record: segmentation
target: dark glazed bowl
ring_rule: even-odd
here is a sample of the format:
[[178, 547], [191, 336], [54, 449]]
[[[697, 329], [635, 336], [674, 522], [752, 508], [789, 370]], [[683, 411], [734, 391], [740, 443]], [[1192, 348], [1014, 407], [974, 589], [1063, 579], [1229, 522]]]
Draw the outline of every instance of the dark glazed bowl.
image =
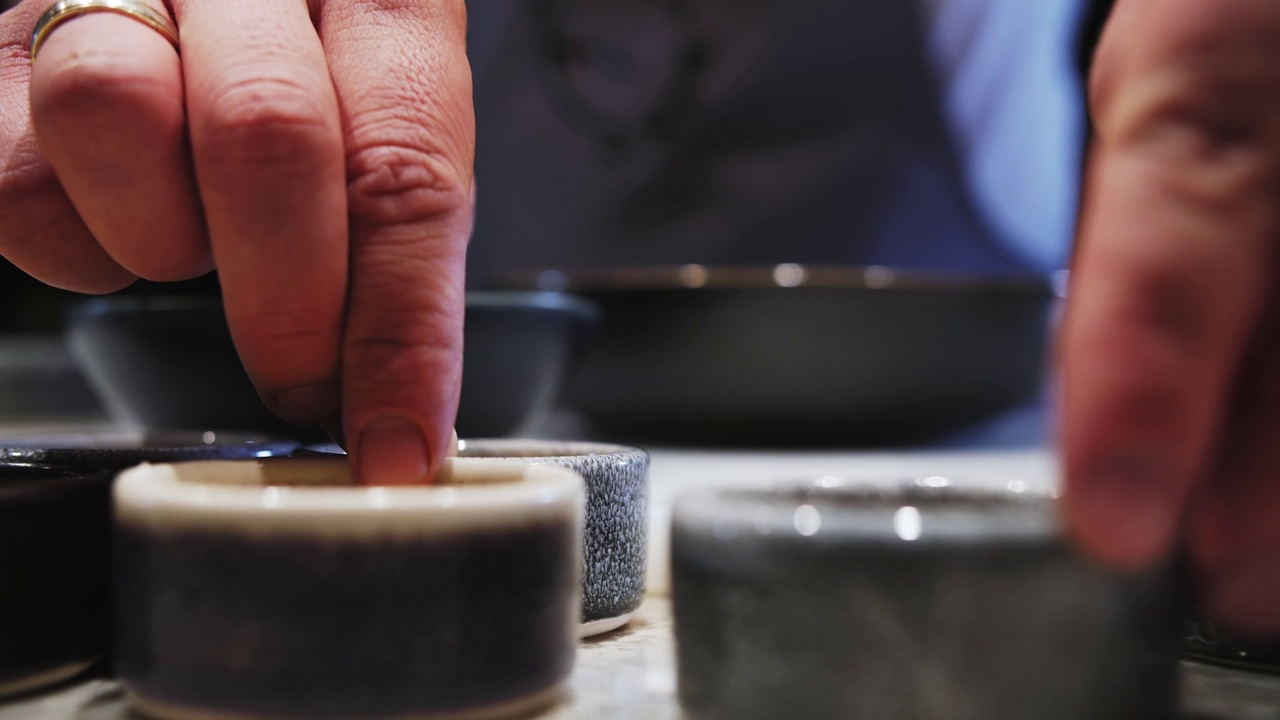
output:
[[704, 266], [609, 272], [545, 272], [523, 283], [561, 288], [596, 302], [606, 315], [601, 334], [566, 393], [566, 402], [581, 411], [604, 435], [636, 440], [704, 444], [863, 445], [920, 441], [970, 425], [1036, 398], [1041, 389], [1053, 294], [1045, 279], [931, 275], [875, 269], [781, 266], [764, 268], [709, 268]]
[[648, 453], [641, 449], [607, 444], [526, 440], [464, 440], [459, 442], [459, 458], [500, 458], [567, 468], [582, 476], [586, 484], [587, 500], [583, 547], [582, 620], [581, 636], [587, 637], [611, 631], [627, 623], [644, 599], [646, 571], [648, 524]]
[[58, 467], [29, 463], [0, 462], [0, 697], [35, 690], [79, 675], [107, 652], [110, 632], [110, 508], [111, 472], [91, 467]]
[[0, 432], [0, 460], [36, 462], [58, 465], [92, 465], [118, 471], [146, 462], [155, 463], [262, 458], [288, 455], [298, 447], [298, 442], [241, 433], [213, 432], [148, 432], [111, 431], [107, 432], [68, 432], [33, 435], [7, 435]]
[[555, 700], [568, 676], [576, 652], [581, 527], [585, 497], [581, 478], [566, 469], [484, 460], [448, 459], [437, 486], [356, 487], [342, 458], [305, 458], [139, 466], [120, 475], [115, 488], [117, 669], [135, 707], [148, 715], [179, 720], [218, 718], [484, 718], [531, 712]]
[[[242, 368], [230, 336], [220, 300], [213, 298], [117, 298], [92, 300], [70, 315], [68, 341], [72, 352], [115, 419], [150, 431], [214, 427], [320, 439], [320, 434], [283, 423], [266, 409]], [[586, 301], [553, 293], [470, 293], [467, 298], [463, 389], [457, 424], [459, 433], [501, 437], [537, 420], [555, 402], [575, 356], [583, 347], [598, 312]]]
[[829, 482], [774, 490], [722, 490], [687, 496], [675, 508], [671, 555], [680, 701], [693, 718], [746, 720], [787, 717], [943, 720], [1165, 720], [1174, 716], [1176, 693], [1176, 604], [1171, 571], [1125, 576], [1105, 572], [1075, 556], [1061, 536], [1050, 498], [910, 485], [898, 490], [878, 490]]
[[1191, 658], [1219, 665], [1246, 670], [1280, 675], [1280, 639], [1261, 640], [1244, 638], [1225, 632], [1198, 611], [1194, 611], [1184, 620], [1182, 628], [1182, 639], [1184, 651]]

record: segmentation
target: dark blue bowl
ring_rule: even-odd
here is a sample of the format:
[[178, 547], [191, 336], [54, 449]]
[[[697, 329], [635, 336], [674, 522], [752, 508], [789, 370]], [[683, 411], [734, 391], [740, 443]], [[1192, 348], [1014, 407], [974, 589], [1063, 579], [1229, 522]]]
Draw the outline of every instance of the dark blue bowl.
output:
[[[325, 439], [318, 429], [305, 429], [282, 422], [265, 407], [240, 363], [224, 315], [221, 301], [216, 298], [165, 298], [117, 297], [91, 300], [69, 314], [68, 344], [78, 363], [114, 418], [152, 431], [212, 427], [277, 434], [317, 441]], [[504, 436], [535, 422], [555, 404], [574, 360], [582, 350], [599, 313], [591, 303], [569, 296], [549, 292], [471, 293], [467, 296], [463, 387], [457, 423], [459, 433], [472, 436]]]

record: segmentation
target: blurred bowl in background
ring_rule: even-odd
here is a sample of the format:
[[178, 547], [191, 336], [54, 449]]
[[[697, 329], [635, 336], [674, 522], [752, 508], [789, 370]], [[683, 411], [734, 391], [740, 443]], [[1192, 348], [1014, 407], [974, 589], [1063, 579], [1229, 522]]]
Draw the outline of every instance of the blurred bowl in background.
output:
[[507, 277], [503, 285], [562, 289], [595, 301], [606, 315], [602, 331], [567, 392], [566, 403], [583, 413], [602, 435], [627, 441], [792, 445], [863, 445], [920, 441], [968, 426], [1037, 398], [1042, 389], [1051, 311], [1055, 296], [1047, 279], [1035, 277], [959, 276], [896, 271], [884, 268], [837, 268], [782, 265], [771, 267], [687, 267], [601, 271], [548, 271]]
[[[213, 298], [110, 298], [90, 300], [70, 313], [67, 344], [115, 421], [150, 430], [166, 430], [217, 427], [320, 440], [324, 436], [316, 429], [291, 426], [276, 418], [262, 403], [238, 359], [219, 299]], [[457, 428], [466, 435], [505, 436], [538, 419], [554, 404], [575, 356], [580, 352], [597, 317], [596, 309], [585, 301], [554, 293], [472, 293], [467, 296], [463, 390]]]
[[101, 404], [69, 353], [61, 337], [54, 335], [13, 334], [0, 336], [0, 424], [28, 424], [35, 422], [70, 420], [81, 421], [101, 419], [104, 414]]

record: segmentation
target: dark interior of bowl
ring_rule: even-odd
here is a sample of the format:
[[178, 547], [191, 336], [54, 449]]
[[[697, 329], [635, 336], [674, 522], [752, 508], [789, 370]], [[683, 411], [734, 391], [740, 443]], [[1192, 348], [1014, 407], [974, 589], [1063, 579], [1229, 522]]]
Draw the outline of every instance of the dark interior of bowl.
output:
[[585, 414], [602, 435], [620, 440], [692, 444], [864, 446], [916, 442], [959, 430], [1036, 399], [1041, 390], [1053, 295], [1046, 281], [1023, 278], [964, 278], [909, 275], [883, 270], [807, 270], [793, 266], [766, 273], [739, 269], [726, 274], [705, 268], [625, 276], [615, 282], [599, 275], [576, 282], [572, 274], [559, 278], [568, 289], [599, 304], [606, 315], [604, 328], [567, 393], [567, 402]]
[[[160, 299], [152, 298], [114, 298], [91, 301], [72, 314], [69, 324], [69, 345], [95, 388], [119, 418], [152, 430], [216, 427], [267, 433], [317, 442], [328, 439], [317, 429], [287, 425], [266, 410], [239, 362], [219, 300], [215, 298]], [[473, 436], [503, 436], [547, 411], [558, 395], [571, 362], [584, 343], [597, 315], [595, 309], [583, 301], [551, 293], [478, 293], [467, 296], [463, 390], [457, 430]]]

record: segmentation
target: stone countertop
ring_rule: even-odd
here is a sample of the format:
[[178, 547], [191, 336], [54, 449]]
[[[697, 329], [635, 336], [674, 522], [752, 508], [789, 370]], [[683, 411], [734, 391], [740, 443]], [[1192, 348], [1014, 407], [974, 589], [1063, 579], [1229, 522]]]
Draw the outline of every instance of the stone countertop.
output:
[[[674, 639], [671, 630], [670, 605], [664, 598], [650, 597], [630, 626], [597, 639], [584, 641], [567, 693], [559, 703], [529, 720], [679, 720], [684, 717], [675, 699]], [[1196, 663], [1183, 663], [1184, 708], [1186, 720], [1280, 720], [1280, 677], [1250, 674]], [[136, 720], [119, 685], [109, 680], [75, 684], [0, 706], [0, 720]]]

